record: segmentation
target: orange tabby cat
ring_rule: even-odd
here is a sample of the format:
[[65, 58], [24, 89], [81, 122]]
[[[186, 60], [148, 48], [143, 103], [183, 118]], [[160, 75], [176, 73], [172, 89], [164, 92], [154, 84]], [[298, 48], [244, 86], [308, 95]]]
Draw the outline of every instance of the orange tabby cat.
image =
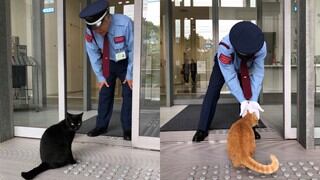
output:
[[278, 170], [279, 166], [278, 160], [275, 155], [270, 155], [272, 163], [268, 165], [264, 165], [256, 161], [252, 158], [255, 152], [256, 147], [254, 133], [252, 129], [253, 126], [257, 125], [258, 121], [257, 117], [252, 113], [252, 114], [248, 112], [247, 115], [235, 122], [231, 127], [228, 134], [227, 143], [227, 148], [229, 157], [232, 162], [233, 166], [236, 167], [244, 166], [250, 169], [259, 173], [265, 174], [269, 174], [273, 173]]

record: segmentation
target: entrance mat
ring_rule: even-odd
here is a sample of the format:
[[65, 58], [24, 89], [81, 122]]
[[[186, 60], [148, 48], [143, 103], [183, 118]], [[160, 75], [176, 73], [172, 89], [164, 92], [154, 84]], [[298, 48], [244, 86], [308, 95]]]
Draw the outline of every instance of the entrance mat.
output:
[[[164, 125], [161, 127], [161, 131], [186, 131], [197, 130], [202, 105], [188, 105], [184, 110], [179, 113], [168, 122]], [[239, 104], [218, 104], [217, 107], [214, 118], [209, 129], [211, 130], [216, 129], [229, 129], [234, 121], [238, 120], [239, 118]], [[264, 124], [260, 119], [259, 122], [258, 127], [261, 128], [267, 128]]]
[[[111, 120], [110, 120], [108, 129], [107, 133], [106, 133], [102, 135], [109, 136], [121, 137], [123, 136], [123, 132], [120, 119], [120, 112], [118, 111], [114, 111], [112, 114]], [[81, 127], [77, 132], [78, 133], [82, 134], [86, 134], [94, 128], [95, 128], [97, 115], [93, 117], [84, 121]]]

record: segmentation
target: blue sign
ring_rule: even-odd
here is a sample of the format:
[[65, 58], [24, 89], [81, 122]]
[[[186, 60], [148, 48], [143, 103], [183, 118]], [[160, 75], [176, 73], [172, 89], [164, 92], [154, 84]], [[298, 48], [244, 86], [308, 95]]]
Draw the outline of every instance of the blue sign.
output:
[[50, 7], [51, 8], [45, 8], [41, 11], [44, 13], [53, 13], [54, 12], [54, 8]]

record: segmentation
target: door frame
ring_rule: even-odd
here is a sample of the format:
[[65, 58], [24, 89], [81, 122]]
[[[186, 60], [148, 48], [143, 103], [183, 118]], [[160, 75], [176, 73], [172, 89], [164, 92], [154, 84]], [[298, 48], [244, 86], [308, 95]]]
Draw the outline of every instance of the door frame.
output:
[[283, 35], [284, 63], [284, 70], [283, 68], [284, 80], [283, 89], [284, 97], [283, 116], [284, 122], [284, 138], [287, 139], [296, 139], [297, 137], [297, 129], [296, 127], [292, 127], [292, 120], [291, 118], [292, 108], [291, 93], [292, 95], [291, 78], [291, 45], [291, 7], [291, 0], [287, 1], [281, 1], [280, 4], [282, 4], [283, 20], [283, 31], [284, 31]]
[[141, 90], [140, 85], [141, 85], [140, 81], [141, 75], [141, 60], [142, 52], [141, 46], [142, 40], [142, 36], [141, 29], [142, 31], [143, 5], [143, 0], [135, 0], [134, 5], [134, 48], [133, 79], [132, 104], [132, 146], [134, 147], [147, 149], [160, 150], [160, 137], [152, 137], [142, 136], [139, 134], [140, 124], [140, 96]]

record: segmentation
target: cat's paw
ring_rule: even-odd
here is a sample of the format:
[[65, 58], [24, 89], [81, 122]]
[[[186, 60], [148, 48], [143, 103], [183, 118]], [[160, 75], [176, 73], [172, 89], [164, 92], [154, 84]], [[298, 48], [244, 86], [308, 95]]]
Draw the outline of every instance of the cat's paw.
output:
[[70, 164], [76, 164], [78, 162], [76, 160], [72, 159], [71, 161], [70, 159]]
[[27, 180], [30, 179], [28, 176], [27, 172], [21, 172], [21, 176], [25, 179]]

